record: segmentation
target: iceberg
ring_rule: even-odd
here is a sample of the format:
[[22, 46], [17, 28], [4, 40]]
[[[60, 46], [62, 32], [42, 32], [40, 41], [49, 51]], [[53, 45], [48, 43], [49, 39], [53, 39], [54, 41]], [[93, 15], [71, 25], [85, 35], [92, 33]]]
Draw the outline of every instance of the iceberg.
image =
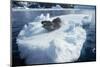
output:
[[55, 5], [57, 6], [52, 6], [51, 10], [52, 9], [64, 9], [59, 5]]
[[[40, 64], [51, 63], [55, 63], [72, 62], [77, 61], [80, 56], [81, 51], [84, 43], [86, 39], [86, 33], [85, 29], [83, 29], [82, 25], [84, 24], [83, 21], [87, 22], [91, 21], [91, 17], [90, 15], [80, 14], [70, 14], [58, 16], [52, 17], [51, 18], [49, 12], [45, 17], [42, 13], [41, 15], [36, 17], [35, 21], [31, 22], [32, 23], [25, 24], [24, 28], [21, 30], [17, 38], [17, 39], [16, 43], [17, 42], [20, 53], [20, 57], [24, 59], [25, 59], [26, 64]], [[56, 18], [60, 18], [61, 20], [61, 27], [55, 30], [48, 32], [44, 27], [43, 29], [43, 24], [41, 22], [46, 20], [47, 21], [51, 21]]]

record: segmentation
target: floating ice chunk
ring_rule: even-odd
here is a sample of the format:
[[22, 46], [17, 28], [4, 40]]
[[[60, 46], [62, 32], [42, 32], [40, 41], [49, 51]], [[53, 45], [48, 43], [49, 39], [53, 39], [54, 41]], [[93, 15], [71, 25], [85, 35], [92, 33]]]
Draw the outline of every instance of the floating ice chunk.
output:
[[57, 6], [53, 6], [52, 9], [64, 9], [59, 5], [55, 5]]
[[45, 20], [45, 18], [44, 14], [40, 14], [42, 15], [36, 17], [34, 20], [34, 21], [38, 21]]
[[45, 18], [45, 20], [49, 20], [50, 18], [50, 14], [48, 12]]
[[[50, 18], [48, 13], [47, 18], [48, 16], [49, 20], [52, 20], [58, 17], [62, 20], [61, 27], [58, 29], [51, 32], [45, 32], [43, 31], [47, 31], [42, 27], [41, 22], [34, 22], [27, 24], [29, 25], [24, 27], [26, 28], [23, 28], [19, 34], [20, 37], [17, 38], [17, 42], [19, 49], [21, 53], [20, 54], [21, 57], [26, 59], [26, 64], [36, 64], [53, 63], [69, 62], [73, 62], [77, 60], [80, 56], [81, 50], [84, 43], [86, 39], [86, 32], [82, 27], [81, 25], [83, 24], [82, 21], [86, 15], [82, 14], [75, 14], [63, 15]], [[75, 26], [76, 24], [80, 24], [76, 26]], [[44, 16], [42, 15], [41, 15], [42, 17]], [[39, 35], [34, 35], [37, 34]], [[23, 31], [25, 32], [22, 32]], [[27, 36], [28, 35], [30, 36]]]

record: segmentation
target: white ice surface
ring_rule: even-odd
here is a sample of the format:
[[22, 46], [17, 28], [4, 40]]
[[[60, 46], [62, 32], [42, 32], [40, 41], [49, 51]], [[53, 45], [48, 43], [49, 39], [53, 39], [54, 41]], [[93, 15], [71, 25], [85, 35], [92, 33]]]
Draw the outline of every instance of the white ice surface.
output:
[[[43, 28], [42, 27], [41, 20], [42, 22], [41, 18], [45, 18], [45, 16], [42, 14], [37, 18], [35, 18], [39, 20], [35, 22], [35, 21], [24, 26], [24, 27], [19, 34], [17, 39], [17, 43], [19, 48], [21, 58], [24, 58], [26, 62], [26, 64], [35, 64], [52, 63], [56, 63], [69, 62], [73, 62], [77, 60], [80, 56], [81, 51], [84, 41], [85, 43], [86, 37], [86, 32], [82, 27], [82, 23], [83, 25], [82, 20], [83, 22], [85, 17], [85, 22], [87, 21], [91, 21], [90, 15], [78, 14], [73, 14], [58, 16], [50, 18], [48, 17], [49, 19], [47, 20], [52, 20], [57, 17], [59, 17], [61, 20], [62, 21], [61, 28], [58, 29], [54, 31], [50, 32], [48, 32]], [[46, 20], [48, 18], [44, 19]], [[48, 14], [47, 16], [49, 16]], [[86, 18], [87, 16], [87, 20]]]

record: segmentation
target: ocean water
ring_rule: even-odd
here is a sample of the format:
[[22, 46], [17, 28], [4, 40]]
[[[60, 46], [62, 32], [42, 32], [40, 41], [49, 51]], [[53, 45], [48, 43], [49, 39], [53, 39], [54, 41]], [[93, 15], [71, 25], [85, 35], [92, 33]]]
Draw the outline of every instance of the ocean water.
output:
[[80, 9], [82, 10], [75, 10], [77, 11], [71, 10], [66, 10], [68, 11], [64, 10], [61, 10], [57, 11], [59, 10], [55, 11], [57, 10], [53, 11], [12, 11], [12, 16], [11, 14], [12, 20], [11, 18], [12, 24], [12, 51], [13, 59], [12, 57], [13, 61], [13, 65], [25, 65], [25, 64], [24, 60], [26, 59], [21, 59], [19, 55], [20, 53], [18, 49], [18, 45], [16, 43], [16, 39], [20, 31], [21, 31], [25, 24], [27, 24], [35, 20], [33, 19], [38, 16], [42, 13], [45, 15], [48, 13], [50, 13], [50, 15], [51, 17], [68, 14], [75, 14], [73, 13], [78, 14], [91, 14], [93, 15], [92, 20], [93, 21], [88, 24], [86, 22], [83, 26], [84, 30], [85, 29], [87, 33], [87, 38], [82, 49], [81, 54], [81, 55], [78, 61], [75, 62], [88, 61], [95, 61], [96, 59], [96, 31], [95, 27], [96, 29], [95, 25], [96, 27], [95, 22], [95, 10], [91, 9], [93, 10], [90, 10], [86, 9], [88, 10], [82, 9], [84, 10]]

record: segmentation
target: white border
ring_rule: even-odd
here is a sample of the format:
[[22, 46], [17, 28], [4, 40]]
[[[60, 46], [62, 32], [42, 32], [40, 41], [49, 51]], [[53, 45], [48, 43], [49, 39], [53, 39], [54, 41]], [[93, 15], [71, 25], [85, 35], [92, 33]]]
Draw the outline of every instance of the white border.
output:
[[9, 0], [2, 0], [2, 2], [0, 2], [0, 67], [5, 67], [9, 66], [10, 62], [10, 4]]

